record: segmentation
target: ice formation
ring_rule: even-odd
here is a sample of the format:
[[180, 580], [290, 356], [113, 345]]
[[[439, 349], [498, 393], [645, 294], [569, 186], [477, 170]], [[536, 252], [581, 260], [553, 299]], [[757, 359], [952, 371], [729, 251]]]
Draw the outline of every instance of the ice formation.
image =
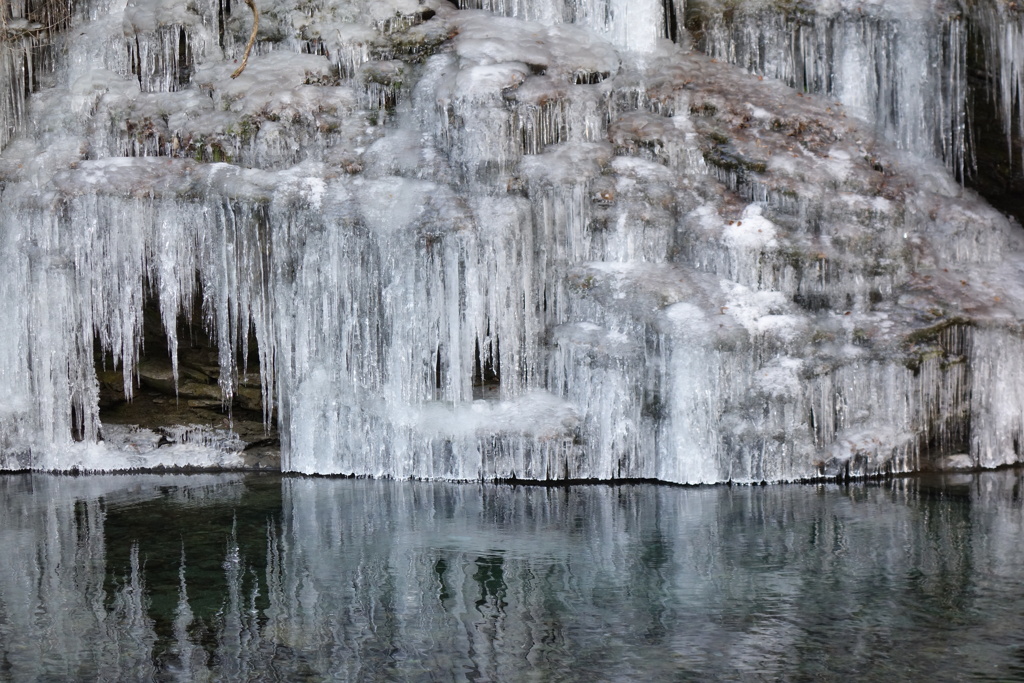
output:
[[[974, 134], [991, 135], [989, 130], [972, 131], [973, 99], [991, 99], [996, 106], [1011, 152], [1024, 141], [1024, 10], [1007, 0], [899, 0], [891, 3], [860, 0], [816, 0], [809, 2], [690, 0], [687, 21], [703, 51], [755, 73], [783, 80], [801, 91], [821, 94], [840, 101], [848, 112], [872, 122], [878, 132], [903, 149], [941, 159], [959, 177], [971, 176], [976, 159]], [[982, 75], [983, 86], [972, 84], [971, 69]]]
[[[463, 480], [652, 478], [679, 483], [773, 481], [958, 467], [990, 467], [1019, 461], [1024, 413], [1024, 272], [1020, 229], [955, 181], [966, 156], [965, 20], [989, 29], [1020, 16], [1003, 4], [939, 12], [932, 3], [818, 2], [802, 14], [750, 2], [748, 14], [649, 0], [482, 0], [457, 6], [438, 0], [260, 2], [260, 38], [243, 74], [232, 79], [252, 22], [244, 4], [216, 2], [90, 0], [76, 5], [68, 31], [34, 32], [42, 46], [7, 39], [2, 46], [0, 261], [0, 469], [92, 469], [191, 464], [236, 465], [243, 442], [225, 425], [184, 425], [161, 434], [101, 424], [97, 358], [122, 371], [124, 396], [135, 392], [148, 304], [159, 310], [175, 380], [179, 381], [179, 317], [199, 317], [218, 345], [218, 388], [226, 407], [241, 390], [243, 374], [258, 368], [265, 421], [280, 428], [283, 469], [299, 472]], [[985, 43], [1011, 146], [1020, 123], [1020, 21]], [[7, 26], [33, 25], [35, 5], [14, 5]], [[683, 19], [699, 28], [710, 57], [691, 50]]]

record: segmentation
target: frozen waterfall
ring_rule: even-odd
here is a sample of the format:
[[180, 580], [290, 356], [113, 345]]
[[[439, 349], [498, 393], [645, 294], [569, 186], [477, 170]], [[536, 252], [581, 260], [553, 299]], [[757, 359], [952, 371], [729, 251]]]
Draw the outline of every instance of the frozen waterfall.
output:
[[[680, 483], [771, 481], [1004, 465], [1020, 461], [1024, 408], [1024, 246], [1020, 227], [961, 184], [974, 173], [980, 136], [996, 136], [1010, 166], [1024, 164], [1024, 13], [1002, 0], [809, 1], [787, 10], [776, 3], [661, 0], [350, 0], [258, 0], [259, 33], [247, 67], [235, 78], [254, 15], [233, 0], [19, 0], [6, 4], [0, 54], [0, 469], [101, 470], [152, 467], [240, 467], [258, 437], [238, 431], [242, 412], [278, 437], [284, 471], [454, 480], [647, 478]], [[152, 405], [166, 416], [159, 429], [105, 412], [151, 390], [165, 392]], [[975, 102], [989, 102], [1000, 126], [975, 125]], [[201, 347], [211, 360], [200, 369], [187, 354]]]

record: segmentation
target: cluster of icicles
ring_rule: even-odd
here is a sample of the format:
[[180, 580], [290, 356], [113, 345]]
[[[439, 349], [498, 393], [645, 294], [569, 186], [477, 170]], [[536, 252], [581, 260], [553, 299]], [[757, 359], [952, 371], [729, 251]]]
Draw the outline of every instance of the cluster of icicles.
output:
[[[264, 37], [242, 77], [231, 78], [251, 17], [222, 3], [127, 5], [100, 0], [79, 5], [66, 33], [43, 31], [32, 3], [12, 5], [3, 48], [0, 145], [5, 145], [0, 290], [0, 468], [110, 468], [167, 464], [157, 452], [124, 456], [102, 439], [95, 360], [101, 354], [124, 371], [124, 394], [132, 396], [147, 297], [156, 301], [175, 365], [178, 316], [200, 316], [218, 343], [225, 404], [248, 363], [260, 366], [265, 419], [279, 424], [284, 470], [460, 480], [653, 478], [673, 482], [766, 481], [917, 469], [924, 447], [946, 456], [962, 447], [976, 466], [1014, 460], [1021, 402], [973, 390], [985, 375], [1024, 376], [1013, 337], [956, 323], [941, 341], [944, 351], [909, 369], [902, 360], [851, 362], [816, 371], [799, 358], [807, 317], [792, 302], [812, 294], [831, 306], [842, 300], [860, 315], [910, 277], [904, 262], [881, 274], [800, 282], [786, 269], [780, 228], [763, 211], [802, 213], [784, 196], [757, 192], [718, 157], [714, 176], [751, 203], [724, 226], [694, 121], [689, 83], [672, 71], [683, 53], [663, 36], [687, 42], [686, 17], [701, 10], [705, 50], [765, 75], [834, 97], [911, 151], [936, 156], [960, 174], [969, 155], [965, 55], [972, 30], [984, 35], [1010, 140], [1020, 114], [1022, 54], [1019, 15], [999, 3], [955, 15], [924, 3], [862, 17], [843, 6], [802, 18], [752, 5], [748, 14], [645, 0], [483, 2], [456, 8], [441, 0], [315, 3], [263, 9]], [[983, 232], [951, 243], [969, 264], [995, 259], [1007, 239], [982, 211]], [[220, 432], [173, 455], [211, 465], [238, 464], [216, 447]], [[699, 232], [713, 223], [722, 239], [677, 239], [683, 215]], [[883, 222], [900, 213], [881, 199], [857, 208]], [[670, 256], [686, 249], [697, 265], [685, 275], [673, 270]], [[904, 254], [898, 227], [877, 242], [887, 254]], [[839, 219], [852, 202], [818, 206], [823, 220]], [[992, 428], [965, 434], [966, 414]], [[851, 154], [837, 150], [829, 164], [845, 168]], [[650, 95], [658, 77], [671, 96]], [[251, 334], [259, 357], [246, 358]]]

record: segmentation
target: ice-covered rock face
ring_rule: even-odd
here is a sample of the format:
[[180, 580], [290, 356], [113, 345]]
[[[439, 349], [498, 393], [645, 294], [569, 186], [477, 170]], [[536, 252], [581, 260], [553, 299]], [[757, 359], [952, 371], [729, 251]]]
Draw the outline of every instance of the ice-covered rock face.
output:
[[[804, 92], [818, 93], [842, 102], [849, 113], [869, 121], [878, 133], [906, 151], [941, 159], [955, 175], [1021, 219], [1024, 215], [1024, 176], [1020, 171], [1024, 152], [1024, 6], [1008, 0], [901, 0], [880, 3], [873, 0], [802, 0], [798, 2], [767, 0], [692, 0], [687, 4], [686, 25], [693, 31], [700, 50], [760, 75], [780, 79]], [[1005, 140], [996, 135], [994, 128], [1002, 128]]]
[[[952, 463], [991, 466], [1018, 461], [1024, 413], [1023, 256], [1018, 228], [956, 183], [943, 163], [903, 155], [838, 96], [822, 99], [685, 49], [681, 4], [656, 2], [482, 3], [460, 8], [439, 0], [261, 2], [259, 39], [243, 73], [232, 79], [252, 24], [245, 6], [167, 1], [157, 4], [84, 3], [71, 30], [53, 35], [56, 66], [7, 126], [18, 131], [1, 154], [0, 305], [0, 468], [91, 469], [183, 464], [238, 465], [243, 442], [222, 424], [143, 431], [103, 425], [97, 367], [121, 369], [124, 399], [149, 382], [182, 383], [183, 320], [198, 319], [217, 345], [216, 368], [205, 373], [228, 409], [254, 400], [280, 432], [283, 467], [290, 471], [473, 480], [654, 478], [673, 482], [770, 481], [907, 471]], [[166, 337], [170, 381], [139, 372], [140, 358], [166, 355], [142, 340]], [[830, 15], [836, 27], [872, 38], [844, 4]], [[261, 395], [246, 394], [253, 373], [260, 376]]]

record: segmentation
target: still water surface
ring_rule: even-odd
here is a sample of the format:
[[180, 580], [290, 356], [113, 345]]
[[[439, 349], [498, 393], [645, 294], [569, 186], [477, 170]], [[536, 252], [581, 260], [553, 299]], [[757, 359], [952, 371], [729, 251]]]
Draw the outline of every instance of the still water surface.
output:
[[247, 474], [60, 476], [33, 474], [0, 476], [0, 680], [560, 681], [751, 680], [1024, 680], [1024, 471], [1002, 472], [845, 485], [681, 488], [646, 484], [557, 488], [287, 477]]

